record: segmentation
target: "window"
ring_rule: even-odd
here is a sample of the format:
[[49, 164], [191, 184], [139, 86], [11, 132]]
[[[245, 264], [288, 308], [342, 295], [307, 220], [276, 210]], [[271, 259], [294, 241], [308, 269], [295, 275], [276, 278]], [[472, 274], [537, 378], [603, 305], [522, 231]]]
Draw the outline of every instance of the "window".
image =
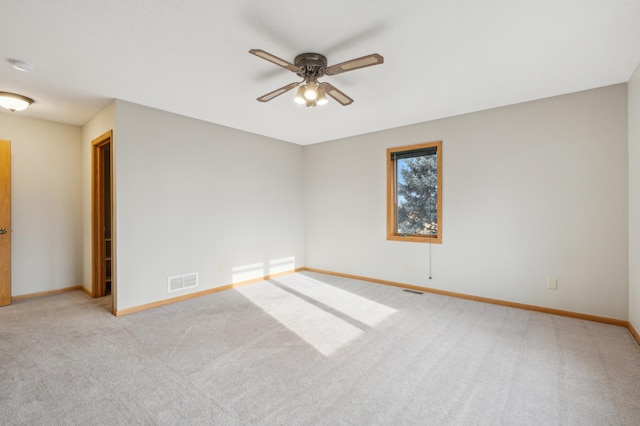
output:
[[387, 240], [442, 243], [442, 141], [387, 149]]

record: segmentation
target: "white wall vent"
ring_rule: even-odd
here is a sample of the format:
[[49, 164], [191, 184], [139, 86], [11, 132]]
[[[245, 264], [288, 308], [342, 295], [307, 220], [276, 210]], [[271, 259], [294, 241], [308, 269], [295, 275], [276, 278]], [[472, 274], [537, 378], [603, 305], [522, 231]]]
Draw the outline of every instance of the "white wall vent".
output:
[[198, 273], [192, 273], [188, 274], [170, 277], [168, 279], [168, 291], [171, 292], [196, 287], [198, 286]]

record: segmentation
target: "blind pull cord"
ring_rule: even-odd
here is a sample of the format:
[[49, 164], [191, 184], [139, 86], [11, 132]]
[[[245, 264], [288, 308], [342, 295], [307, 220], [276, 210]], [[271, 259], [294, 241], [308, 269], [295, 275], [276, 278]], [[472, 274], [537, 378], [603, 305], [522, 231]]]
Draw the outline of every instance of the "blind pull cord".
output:
[[431, 250], [432, 244], [433, 243], [429, 242], [429, 275], [428, 279], [431, 280], [432, 278], [432, 254]]

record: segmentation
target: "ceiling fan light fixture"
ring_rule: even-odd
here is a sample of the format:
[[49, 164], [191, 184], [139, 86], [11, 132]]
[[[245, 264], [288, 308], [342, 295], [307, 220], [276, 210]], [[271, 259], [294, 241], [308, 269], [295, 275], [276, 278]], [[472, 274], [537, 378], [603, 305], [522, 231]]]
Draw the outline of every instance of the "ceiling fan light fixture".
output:
[[307, 102], [306, 101], [304, 94], [305, 90], [305, 85], [300, 85], [297, 90], [296, 95], [293, 100], [298, 104], [303, 105]]
[[0, 92], [0, 106], [13, 112], [17, 111], [21, 111], [25, 109], [31, 105], [34, 101], [33, 99], [17, 94], [6, 92]]

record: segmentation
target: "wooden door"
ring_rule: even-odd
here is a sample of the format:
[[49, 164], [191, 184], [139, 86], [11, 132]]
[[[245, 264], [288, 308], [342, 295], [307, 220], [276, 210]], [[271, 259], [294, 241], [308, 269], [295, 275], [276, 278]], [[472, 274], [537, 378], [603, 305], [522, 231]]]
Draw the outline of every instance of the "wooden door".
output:
[[11, 168], [10, 141], [0, 140], [0, 306], [11, 305], [11, 202]]

